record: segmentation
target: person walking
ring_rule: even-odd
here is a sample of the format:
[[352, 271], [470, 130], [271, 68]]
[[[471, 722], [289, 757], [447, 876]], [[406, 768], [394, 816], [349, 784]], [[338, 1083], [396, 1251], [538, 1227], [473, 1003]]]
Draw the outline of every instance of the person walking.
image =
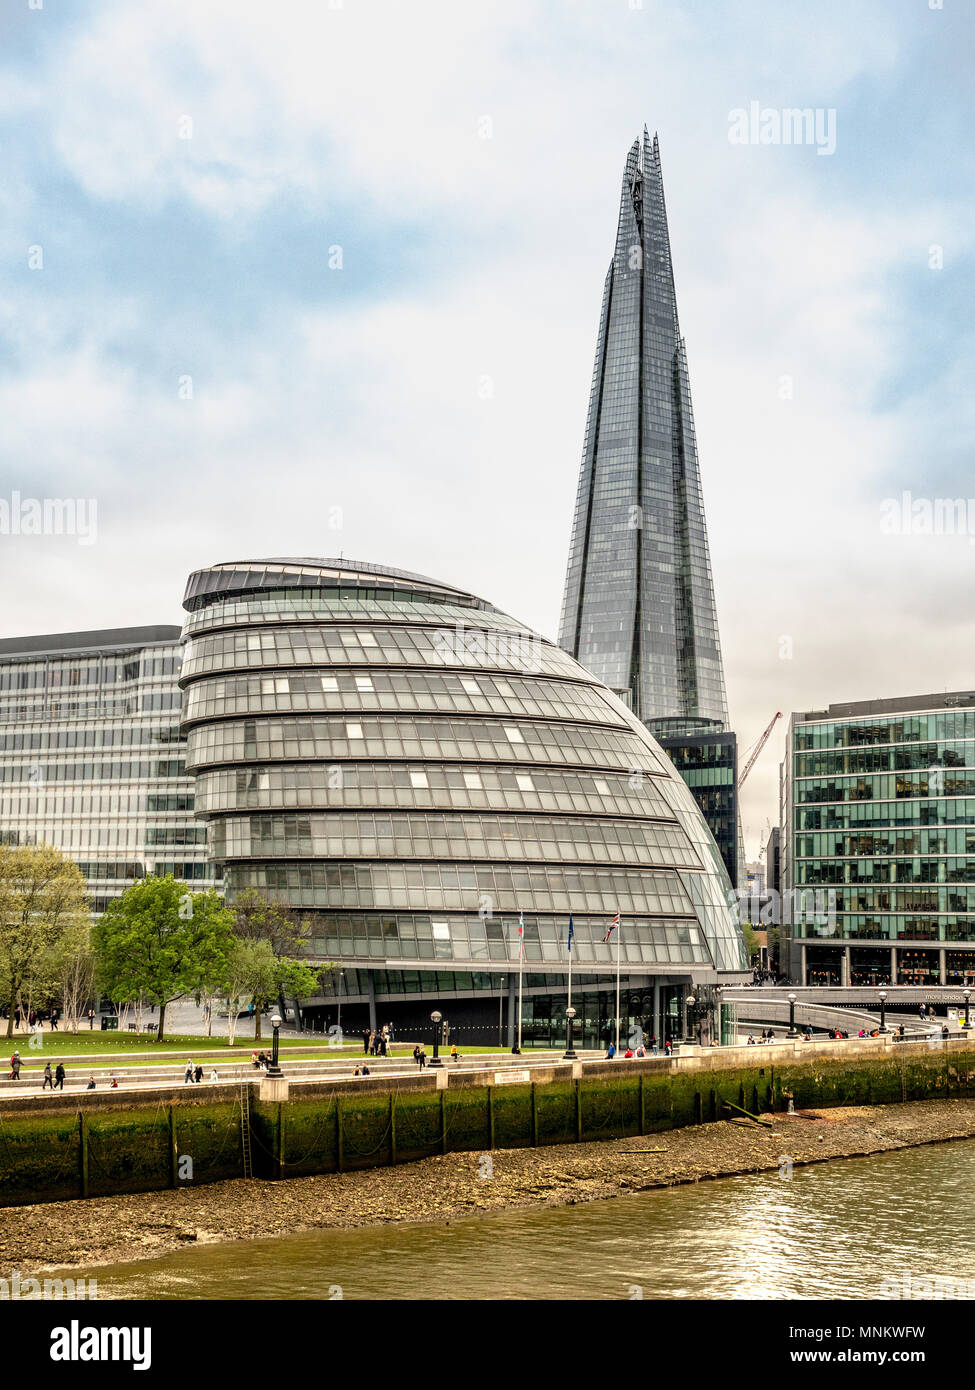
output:
[[95, 1015], [94, 1009], [90, 1007], [87, 1013], [89, 1024], [90, 1031], [93, 1030]]
[[53, 1089], [59, 1089], [63, 1091], [64, 1087], [65, 1073], [65, 1069], [63, 1063], [59, 1062], [55, 1070], [55, 1076]]
[[194, 1074], [194, 1082], [198, 1084], [202, 1082], [204, 1073], [202, 1065], [198, 1064], [195, 1069]]
[[413, 1057], [415, 1062], [419, 1067], [419, 1053], [420, 1051], [419, 1044], [415, 1044], [413, 1051]]
[[192, 1084], [194, 1080], [194, 1065], [191, 1059], [188, 1059], [184, 1075], [184, 1084], [188, 1083]]
[[43, 1074], [44, 1078], [42, 1090], [50, 1088], [53, 1093], [54, 1086], [52, 1069], [49, 1061], [45, 1065]]
[[52, 1031], [58, 1031], [58, 1026], [59, 1012], [57, 1008], [53, 1008], [51, 1012], [51, 1017], [50, 1019]]
[[419, 1048], [418, 1064], [421, 1071], [426, 1067], [427, 1059], [424, 1046], [421, 1044]]
[[10, 1077], [15, 1081], [19, 1081], [19, 1079], [22, 1063], [19, 1052], [15, 1050], [11, 1058], [11, 1070]]
[[611, 1060], [615, 1058], [616, 1052], [615, 1042], [610, 1041], [606, 1054], [607, 1059]]
[[93, 1073], [90, 1074], [88, 1083], [85, 1090], [92, 1090], [96, 1089], [96, 1085]]
[[370, 1034], [368, 1029], [365, 1029], [362, 1034], [364, 1050], [364, 1055], [368, 1055], [370, 1042]]

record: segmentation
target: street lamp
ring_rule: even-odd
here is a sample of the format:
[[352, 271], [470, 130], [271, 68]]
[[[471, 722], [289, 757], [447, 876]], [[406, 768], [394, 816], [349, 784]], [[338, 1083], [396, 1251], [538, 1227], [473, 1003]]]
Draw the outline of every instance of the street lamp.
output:
[[573, 1044], [573, 1028], [576, 1011], [574, 1007], [570, 1005], [566, 1010], [566, 1049], [563, 1055], [563, 1060], [575, 1060], [577, 1056]]
[[884, 989], [879, 992], [880, 1006], [880, 1026], [878, 1030], [880, 1034], [885, 1034], [889, 1031], [885, 1024], [885, 1008], [887, 997], [887, 993]]
[[693, 1042], [693, 1037], [691, 1020], [697, 1001], [693, 993], [686, 997], [685, 1022], [685, 1037], [688, 1042]]
[[433, 1056], [429, 1065], [438, 1068], [443, 1066], [443, 1062], [439, 1055], [440, 1027], [442, 1019], [442, 1015], [438, 1010], [434, 1010], [430, 1016], [431, 1022], [434, 1026], [433, 1041]]
[[279, 1057], [279, 1031], [282, 1021], [281, 1017], [276, 1011], [272, 1016], [270, 1021], [273, 1029], [272, 1050], [272, 1059], [267, 1071], [267, 1076], [273, 1078], [282, 1078], [283, 1074], [278, 1063]]
[[971, 1025], [969, 1014], [971, 990], [966, 988], [963, 993], [965, 1004], [965, 1015], [962, 1027], [967, 1030]]
[[788, 999], [790, 1012], [789, 1019], [789, 1028], [787, 1036], [794, 1039], [799, 1036], [795, 1024], [795, 1011], [796, 995], [790, 992], [787, 997]]

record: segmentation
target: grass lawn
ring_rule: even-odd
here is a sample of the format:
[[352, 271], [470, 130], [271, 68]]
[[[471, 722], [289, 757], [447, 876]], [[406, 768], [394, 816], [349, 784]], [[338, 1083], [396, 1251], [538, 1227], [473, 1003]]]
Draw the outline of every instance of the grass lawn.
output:
[[[7, 1060], [16, 1048], [20, 1053], [25, 1069], [42, 1069], [46, 1060], [81, 1054], [101, 1054], [97, 1066], [109, 1069], [113, 1066], [150, 1066], [168, 1062], [181, 1066], [187, 1057], [210, 1050], [227, 1049], [227, 1060], [247, 1060], [254, 1051], [271, 1050], [267, 1039], [236, 1041], [232, 1050], [228, 1048], [226, 1036], [168, 1035], [162, 1044], [155, 1042], [154, 1035], [81, 1030], [78, 1034], [44, 1032], [42, 1047], [30, 1047], [30, 1035], [16, 1034], [13, 1038], [0, 1040], [0, 1070], [5, 1074]], [[364, 1058], [361, 1042], [350, 1043], [341, 1049], [328, 1047], [322, 1035], [307, 1034], [301, 1038], [280, 1038], [280, 1051], [295, 1060], [325, 1059], [356, 1061]], [[476, 1053], [511, 1055], [505, 1047], [465, 1046], [458, 1045], [460, 1056], [469, 1056]], [[412, 1058], [412, 1047], [393, 1045], [390, 1055], [394, 1058]], [[425, 1043], [428, 1059], [432, 1056], [432, 1045]], [[449, 1056], [449, 1048], [440, 1050], [443, 1057]], [[527, 1054], [544, 1049], [525, 1048]], [[147, 1059], [134, 1054], [152, 1054]], [[210, 1066], [219, 1059], [210, 1059]]]
[[[115, 1031], [83, 1030], [77, 1033], [44, 1031], [42, 1047], [30, 1046], [31, 1034], [15, 1033], [13, 1037], [0, 1039], [0, 1058], [8, 1058], [16, 1048], [26, 1060], [33, 1054], [53, 1056], [82, 1053], [101, 1053], [152, 1052], [160, 1055], [229, 1048], [226, 1034], [208, 1037], [201, 1035], [167, 1035], [162, 1043], [157, 1042], [154, 1034], [119, 1033]], [[233, 1051], [249, 1054], [253, 1051], [270, 1050], [271, 1040], [263, 1038], [257, 1043], [253, 1038], [238, 1039], [233, 1044]], [[281, 1050], [298, 1046], [306, 1049], [311, 1045], [307, 1036], [300, 1039], [280, 1038]], [[342, 1051], [351, 1056], [356, 1049], [350, 1045]]]

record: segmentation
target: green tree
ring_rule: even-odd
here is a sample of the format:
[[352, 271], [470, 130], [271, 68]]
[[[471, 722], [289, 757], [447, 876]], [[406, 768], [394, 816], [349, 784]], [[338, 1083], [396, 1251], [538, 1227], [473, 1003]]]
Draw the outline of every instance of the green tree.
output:
[[259, 1023], [254, 1038], [259, 1039], [260, 1010], [277, 997], [285, 989], [297, 998], [314, 993], [319, 986], [320, 969], [292, 959], [275, 955], [269, 941], [257, 938], [246, 939], [238, 937], [234, 941], [227, 957], [225, 988], [229, 1003], [228, 1040], [233, 1043], [236, 1031], [238, 1011], [243, 1000], [248, 997], [255, 1003], [255, 1016]]
[[760, 950], [759, 938], [755, 928], [750, 922], [744, 922], [742, 926], [746, 947], [747, 956], [749, 965], [754, 965], [757, 957], [759, 956]]
[[[234, 898], [233, 908], [235, 917], [233, 930], [236, 936], [246, 941], [266, 943], [274, 957], [285, 960], [300, 952], [308, 940], [308, 920], [287, 904], [267, 898], [256, 890], [246, 889]], [[262, 1013], [277, 996], [282, 987], [282, 977], [278, 976], [268, 985], [269, 976], [255, 976], [255, 987], [246, 989], [252, 996], [255, 1007], [255, 1039], [260, 1041], [262, 1034]], [[321, 971], [315, 970], [313, 985], [300, 991], [306, 995], [314, 992]], [[284, 982], [284, 986], [293, 992], [290, 985]]]
[[85, 882], [77, 865], [54, 848], [43, 846], [0, 846], [0, 1002], [8, 1007], [7, 1037], [12, 1038], [15, 1008], [24, 1006], [24, 993], [31, 997], [49, 994], [57, 978], [59, 955], [86, 932], [90, 909]]
[[158, 1041], [164, 1037], [166, 1006], [186, 993], [201, 988], [205, 981], [222, 977], [231, 943], [232, 912], [225, 908], [215, 891], [192, 894], [185, 884], [168, 875], [161, 878], [151, 877], [134, 884], [112, 902], [92, 928], [92, 943], [96, 956], [99, 985], [114, 999], [129, 1002], [143, 997], [159, 1007]]

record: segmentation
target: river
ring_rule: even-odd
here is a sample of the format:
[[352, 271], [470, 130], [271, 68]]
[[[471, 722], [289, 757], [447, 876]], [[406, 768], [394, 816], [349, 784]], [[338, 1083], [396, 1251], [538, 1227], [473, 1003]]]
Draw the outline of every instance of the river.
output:
[[939, 1297], [969, 1296], [960, 1251], [975, 1208], [975, 1139], [795, 1168], [791, 1176], [768, 1173], [706, 1182], [567, 1207], [512, 1211], [432, 1225], [401, 1225], [303, 1233], [276, 1239], [199, 1246], [153, 1260], [93, 1269], [100, 1298], [149, 1299], [562, 1299], [853, 1299], [916, 1296]]

